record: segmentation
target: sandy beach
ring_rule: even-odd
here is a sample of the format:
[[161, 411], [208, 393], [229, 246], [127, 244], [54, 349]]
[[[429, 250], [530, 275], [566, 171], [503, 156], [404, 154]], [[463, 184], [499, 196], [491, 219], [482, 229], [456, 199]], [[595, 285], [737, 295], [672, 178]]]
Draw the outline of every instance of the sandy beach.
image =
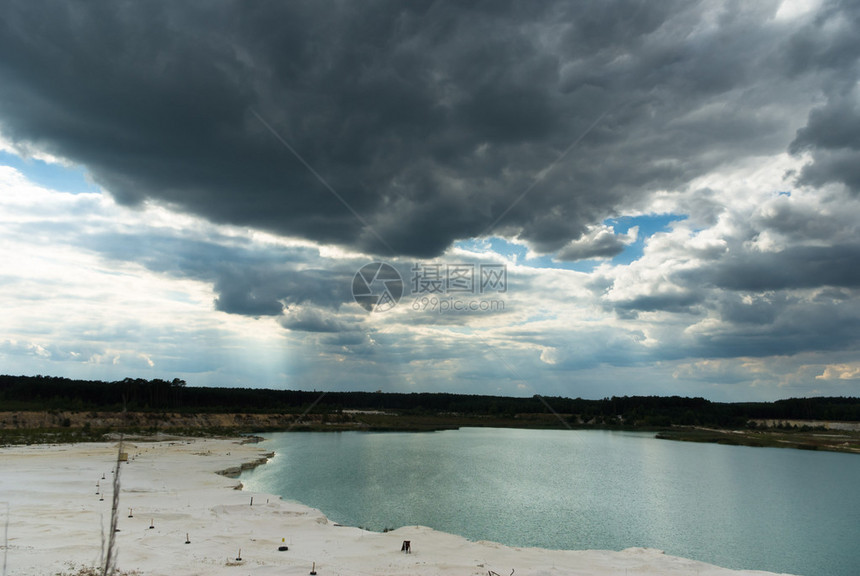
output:
[[[219, 575], [306, 575], [314, 565], [318, 575], [425, 575], [435, 574], [486, 575], [491, 571], [501, 575], [582, 575], [617, 576], [698, 575], [702, 576], [763, 575], [770, 572], [731, 570], [664, 554], [659, 550], [636, 548], [619, 551], [551, 551], [533, 548], [513, 548], [489, 542], [475, 542], [420, 526], [403, 527], [384, 534], [333, 524], [320, 511], [270, 495], [240, 490], [240, 480], [216, 473], [263, 460], [269, 452], [265, 442], [247, 445], [231, 439], [175, 439], [156, 442], [130, 441], [124, 444], [130, 460], [121, 465], [118, 533], [118, 567], [124, 571], [138, 571], [142, 576]], [[116, 458], [116, 443], [0, 447], [0, 511], [7, 522], [6, 575], [71, 574], [82, 567], [100, 564], [103, 533], [107, 532], [111, 511], [113, 470]], [[411, 541], [412, 553], [400, 552], [403, 540]]]

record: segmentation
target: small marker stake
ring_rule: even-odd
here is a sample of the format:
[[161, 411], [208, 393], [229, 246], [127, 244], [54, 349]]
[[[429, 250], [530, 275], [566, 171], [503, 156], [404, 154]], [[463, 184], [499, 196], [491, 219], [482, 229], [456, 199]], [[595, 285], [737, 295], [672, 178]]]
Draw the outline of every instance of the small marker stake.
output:
[[240, 547], [238, 554], [236, 558], [236, 561], [242, 561], [241, 554], [241, 549]]
[[134, 509], [130, 508], [129, 509], [129, 513], [128, 518], [133, 518], [132, 510]]
[[151, 519], [151, 524], [149, 528], [150, 529], [154, 529], [154, 521], [155, 520]]
[[253, 506], [253, 495], [250, 500], [250, 506]]
[[315, 562], [313, 562], [312, 566], [312, 570], [309, 574], [311, 575], [309, 576], [316, 576], [315, 566]]
[[282, 541], [281, 546], [278, 547], [278, 550], [281, 551], [286, 551], [288, 550], [288, 546], [285, 545], [285, 538], [282, 538]]
[[187, 532], [186, 534], [186, 539], [185, 544], [190, 544], [189, 534]]

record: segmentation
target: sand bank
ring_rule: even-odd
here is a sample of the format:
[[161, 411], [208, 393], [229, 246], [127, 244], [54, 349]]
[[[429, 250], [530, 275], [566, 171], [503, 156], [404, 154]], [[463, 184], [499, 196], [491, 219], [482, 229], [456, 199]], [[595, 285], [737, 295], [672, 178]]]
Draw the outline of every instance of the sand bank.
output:
[[[383, 534], [332, 524], [320, 511], [270, 495], [239, 490], [239, 480], [215, 473], [266, 458], [266, 443], [243, 445], [234, 440], [193, 439], [155, 442], [126, 442], [130, 462], [121, 465], [119, 517], [117, 539], [119, 569], [139, 571], [143, 576], [222, 575], [307, 575], [315, 561], [318, 575], [427, 575], [434, 574], [487, 575], [490, 570], [502, 576], [555, 575], [655, 576], [671, 575], [730, 576], [771, 574], [757, 571], [735, 571], [639, 548], [620, 551], [550, 551], [532, 548], [512, 548], [489, 542], [475, 542], [424, 527], [405, 527]], [[0, 502], [9, 502], [8, 545], [6, 551], [7, 575], [47, 575], [99, 564], [103, 535], [109, 522], [112, 496], [112, 471], [116, 457], [116, 443], [13, 447], [0, 449]], [[412, 554], [400, 552], [402, 541], [411, 540]], [[0, 504], [0, 514], [6, 516], [4, 504]], [[290, 550], [278, 551], [283, 544]]]

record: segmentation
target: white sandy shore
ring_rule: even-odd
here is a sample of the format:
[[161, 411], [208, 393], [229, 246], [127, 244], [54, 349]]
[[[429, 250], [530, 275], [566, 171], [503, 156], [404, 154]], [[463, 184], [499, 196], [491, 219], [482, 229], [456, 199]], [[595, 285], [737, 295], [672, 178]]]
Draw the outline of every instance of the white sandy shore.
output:
[[[664, 575], [734, 576], [771, 574], [758, 571], [734, 571], [641, 548], [618, 551], [550, 551], [532, 548], [512, 548], [489, 542], [475, 542], [424, 527], [405, 527], [384, 534], [333, 525], [317, 510], [270, 495], [234, 490], [239, 481], [214, 473], [258, 459], [266, 453], [266, 443], [241, 445], [234, 440], [192, 440], [126, 443], [132, 461], [121, 466], [118, 545], [118, 564], [121, 570], [138, 570], [143, 576], [220, 575], [307, 575], [315, 561], [318, 575], [401, 575], [429, 574], [486, 575], [491, 570], [503, 576], [551, 575], [651, 576]], [[43, 576], [99, 563], [103, 527], [108, 525], [111, 508], [111, 477], [116, 455], [116, 443], [0, 448], [0, 502], [9, 502], [7, 574]], [[400, 553], [402, 540], [411, 540], [413, 554]], [[290, 550], [277, 551], [283, 537]], [[105, 500], [96, 495], [97, 481]]]

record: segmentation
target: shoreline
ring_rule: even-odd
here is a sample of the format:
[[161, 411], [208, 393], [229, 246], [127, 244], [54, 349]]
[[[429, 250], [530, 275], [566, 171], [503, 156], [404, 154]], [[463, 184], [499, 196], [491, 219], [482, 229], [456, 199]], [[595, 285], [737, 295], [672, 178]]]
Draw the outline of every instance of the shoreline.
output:
[[718, 428], [695, 425], [651, 426], [640, 425], [634, 426], [598, 424], [579, 422], [562, 425], [557, 416], [549, 414], [520, 416], [512, 419], [459, 415], [400, 415], [389, 412], [345, 410], [338, 421], [326, 420], [326, 414], [307, 415], [301, 418], [293, 414], [237, 413], [132, 413], [51, 411], [33, 412], [0, 412], [0, 446], [53, 443], [99, 442], [112, 439], [122, 431], [128, 436], [144, 441], [182, 437], [229, 437], [248, 434], [291, 432], [429, 432], [474, 427], [516, 429], [556, 429], [629, 431], [654, 433], [658, 439], [750, 446], [816, 450], [860, 454], [860, 422], [815, 420], [750, 420], [752, 425], [744, 428]]
[[[476, 542], [421, 526], [405, 526], [383, 534], [334, 524], [318, 510], [272, 495], [239, 489], [234, 478], [222, 474], [264, 464], [273, 453], [262, 444], [242, 444], [240, 439], [211, 439], [189, 438], [149, 442], [137, 440], [125, 442], [130, 461], [121, 465], [117, 565], [123, 571], [137, 570], [143, 576], [167, 575], [308, 574], [315, 562], [317, 573], [350, 575], [465, 574], [531, 574], [615, 576], [619, 574], [642, 575], [763, 576], [774, 573], [748, 570], [732, 570], [669, 555], [653, 549], [632, 548], [621, 551], [520, 549], [486, 541]], [[111, 472], [116, 460], [116, 442], [0, 448], [4, 464], [0, 474], [0, 492], [9, 503], [7, 562], [9, 575], [73, 574], [85, 566], [99, 565], [102, 528], [110, 520]], [[412, 554], [400, 552], [402, 541], [411, 540]]]

